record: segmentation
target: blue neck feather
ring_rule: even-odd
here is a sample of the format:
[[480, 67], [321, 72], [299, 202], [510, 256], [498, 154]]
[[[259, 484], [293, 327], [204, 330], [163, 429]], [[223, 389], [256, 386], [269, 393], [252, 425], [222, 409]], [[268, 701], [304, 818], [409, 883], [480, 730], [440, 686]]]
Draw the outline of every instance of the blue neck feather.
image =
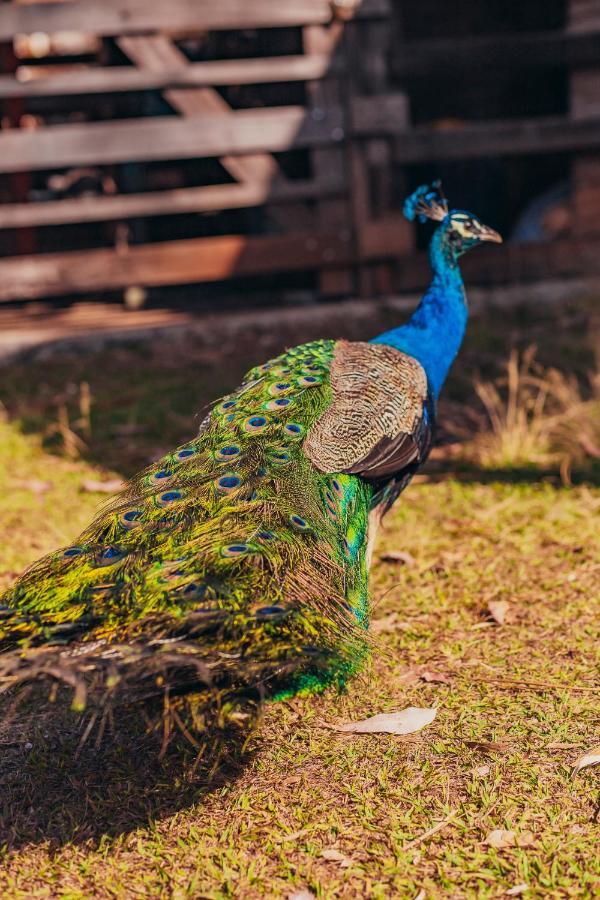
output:
[[372, 342], [390, 345], [416, 358], [424, 368], [432, 394], [436, 400], [463, 340], [468, 314], [463, 282], [455, 255], [447, 240], [447, 232], [443, 224], [433, 234], [430, 246], [429, 257], [434, 276], [418, 307], [408, 323], [377, 336]]

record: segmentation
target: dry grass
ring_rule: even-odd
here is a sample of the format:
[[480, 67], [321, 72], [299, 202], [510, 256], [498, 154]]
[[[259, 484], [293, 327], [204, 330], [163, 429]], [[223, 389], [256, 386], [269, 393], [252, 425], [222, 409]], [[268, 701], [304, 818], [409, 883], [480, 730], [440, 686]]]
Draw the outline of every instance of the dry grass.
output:
[[[457, 424], [454, 428], [455, 435], [465, 440], [461, 457], [487, 469], [537, 467], [558, 469], [564, 482], [570, 484], [573, 468], [584, 472], [596, 460], [600, 459], [600, 371], [589, 373], [584, 389], [576, 376], [551, 367], [543, 368], [535, 363], [536, 346], [532, 345], [521, 354], [513, 348], [506, 365], [506, 373], [493, 380], [476, 379], [474, 388], [484, 410], [484, 416], [471, 415], [468, 426]], [[476, 436], [472, 437], [474, 421], [477, 428]]]

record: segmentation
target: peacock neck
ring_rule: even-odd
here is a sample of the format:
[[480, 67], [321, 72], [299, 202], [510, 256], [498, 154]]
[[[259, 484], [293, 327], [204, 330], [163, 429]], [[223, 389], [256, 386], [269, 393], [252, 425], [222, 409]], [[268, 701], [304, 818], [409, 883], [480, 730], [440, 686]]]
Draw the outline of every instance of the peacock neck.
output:
[[434, 234], [430, 246], [429, 258], [433, 272], [433, 279], [410, 320], [405, 324], [379, 335], [372, 342], [388, 344], [416, 358], [424, 368], [432, 394], [437, 399], [464, 337], [468, 313], [463, 282], [455, 254], [447, 243], [445, 230], [442, 225]]

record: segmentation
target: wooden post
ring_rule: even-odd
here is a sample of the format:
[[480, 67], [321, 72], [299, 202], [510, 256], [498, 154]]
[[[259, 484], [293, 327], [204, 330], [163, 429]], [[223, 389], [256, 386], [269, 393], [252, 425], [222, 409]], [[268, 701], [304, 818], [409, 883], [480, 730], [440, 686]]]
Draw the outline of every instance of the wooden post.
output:
[[[571, 173], [572, 189], [573, 235], [582, 237], [600, 232], [600, 217], [598, 213], [600, 206], [600, 151], [579, 153], [573, 156]], [[569, 83], [570, 91], [570, 115], [573, 120], [588, 119], [600, 116], [600, 59], [597, 66], [593, 67], [571, 70]], [[600, 0], [570, 0], [568, 12], [568, 27], [571, 32], [583, 34], [600, 30]]]

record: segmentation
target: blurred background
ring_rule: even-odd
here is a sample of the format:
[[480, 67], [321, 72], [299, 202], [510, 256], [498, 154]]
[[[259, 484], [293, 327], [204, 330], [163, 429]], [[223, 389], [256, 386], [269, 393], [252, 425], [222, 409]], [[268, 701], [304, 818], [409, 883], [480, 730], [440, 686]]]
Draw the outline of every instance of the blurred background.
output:
[[428, 272], [416, 253], [426, 239], [401, 219], [401, 199], [420, 182], [440, 176], [452, 205], [471, 209], [508, 238], [504, 248], [489, 248], [469, 258], [465, 271], [470, 284], [486, 286], [598, 274], [600, 175], [600, 3], [595, 0], [528, 0], [524, 3], [415, 0], [253, 0], [248, 2], [185, 0], [38, 2], [11, 0], [0, 4], [0, 106], [0, 301], [72, 302], [83, 298], [141, 306], [191, 302], [195, 310], [299, 302], [348, 297], [378, 297], [422, 288]]
[[[440, 177], [452, 206], [470, 209], [505, 236], [504, 245], [481, 248], [463, 260], [474, 324], [447, 393], [442, 439], [448, 447], [490, 426], [515, 432], [494, 463], [553, 460], [567, 476], [575, 462], [598, 457], [598, 279], [600, 269], [600, 0], [528, 0], [524, 2], [453, 0], [223, 0], [102, 0], [0, 2], [0, 362], [0, 398], [10, 419], [38, 435], [52, 452], [84, 457], [126, 474], [194, 431], [193, 413], [256, 362], [294, 343], [320, 336], [366, 338], [406, 317], [430, 278], [425, 249], [431, 231], [404, 221], [401, 210], [405, 195], [422, 182]], [[560, 438], [544, 434], [537, 450], [523, 451], [521, 428], [539, 408], [561, 420]], [[525, 423], [498, 424], [496, 402], [515, 412], [506, 395], [508, 366], [521, 373], [519, 404]], [[589, 435], [582, 450], [572, 418], [585, 403]], [[495, 385], [497, 400], [474, 390], [477, 377]], [[543, 403], [536, 399], [552, 368], [559, 372]]]

